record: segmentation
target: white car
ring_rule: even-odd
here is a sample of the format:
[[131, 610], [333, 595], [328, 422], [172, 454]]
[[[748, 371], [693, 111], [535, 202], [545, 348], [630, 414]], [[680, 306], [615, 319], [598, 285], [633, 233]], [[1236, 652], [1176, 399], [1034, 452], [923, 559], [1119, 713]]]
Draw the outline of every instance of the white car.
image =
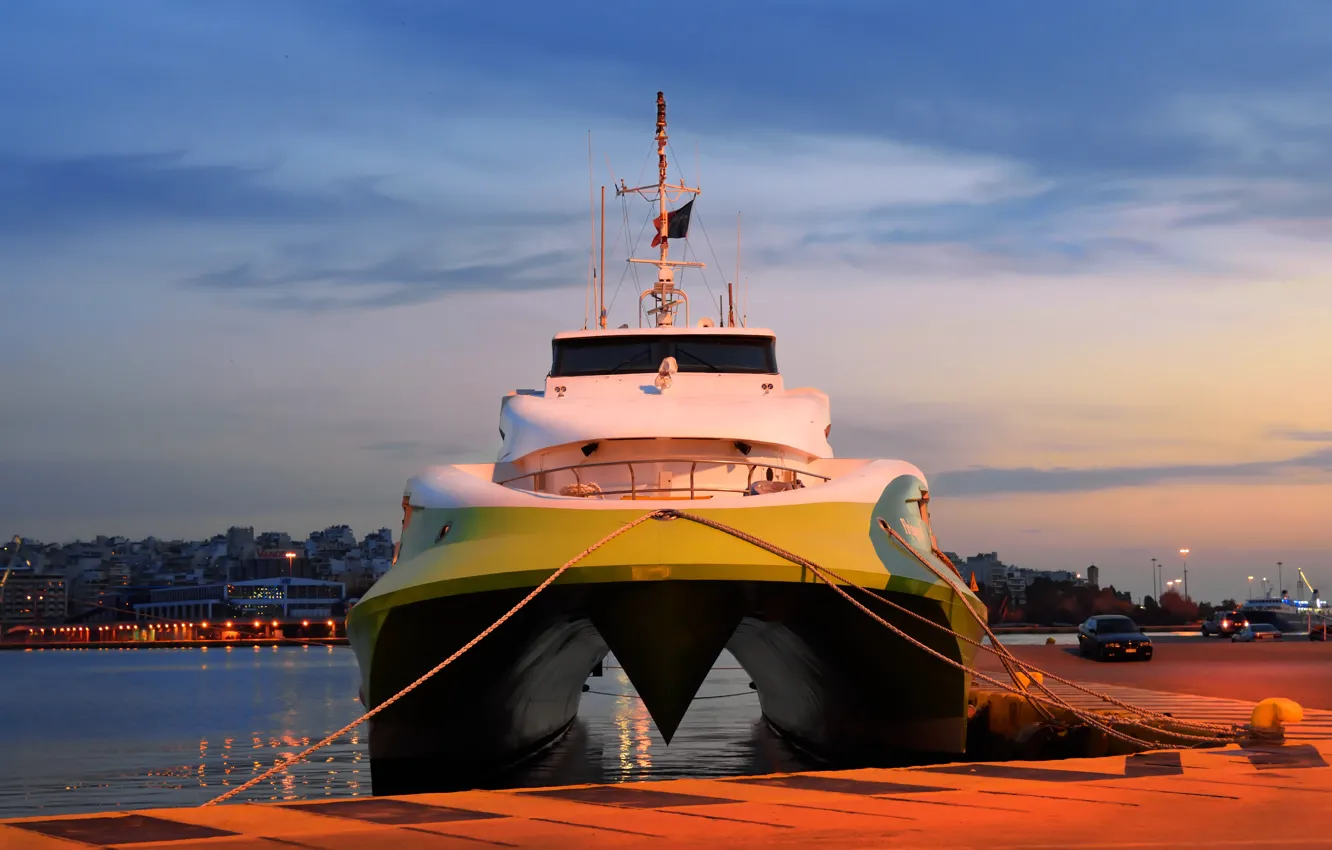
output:
[[1248, 642], [1270, 640], [1278, 640], [1282, 639], [1282, 634], [1274, 625], [1263, 623], [1254, 623], [1247, 625], [1241, 630], [1231, 636], [1231, 642]]

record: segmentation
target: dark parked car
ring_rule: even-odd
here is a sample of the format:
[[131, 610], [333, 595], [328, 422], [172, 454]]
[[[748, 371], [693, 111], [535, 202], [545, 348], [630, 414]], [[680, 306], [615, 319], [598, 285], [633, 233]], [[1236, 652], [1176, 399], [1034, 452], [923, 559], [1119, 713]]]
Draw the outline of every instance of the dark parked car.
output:
[[1101, 660], [1116, 658], [1150, 660], [1153, 652], [1151, 641], [1129, 617], [1121, 615], [1100, 615], [1089, 618], [1078, 630], [1079, 651], [1081, 655]]
[[1215, 612], [1210, 619], [1203, 622], [1201, 627], [1202, 635], [1206, 637], [1214, 635], [1219, 636], [1227, 636], [1235, 634], [1249, 624], [1248, 620], [1241, 612]]

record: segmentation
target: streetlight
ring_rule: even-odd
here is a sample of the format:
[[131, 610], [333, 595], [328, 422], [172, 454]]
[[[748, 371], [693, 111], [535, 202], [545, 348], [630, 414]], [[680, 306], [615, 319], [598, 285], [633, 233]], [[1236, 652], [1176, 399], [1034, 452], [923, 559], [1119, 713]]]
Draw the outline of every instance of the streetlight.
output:
[[1152, 558], [1152, 582], [1153, 592], [1159, 603], [1159, 596], [1160, 594], [1158, 581], [1157, 562], [1157, 558]]
[[1254, 579], [1254, 576], [1248, 576], [1248, 597], [1251, 601], [1254, 598], [1252, 592], [1252, 583]]
[[289, 578], [292, 574], [292, 571], [294, 560], [296, 553], [291, 551], [285, 552], [285, 556], [288, 562], [288, 570]]
[[1181, 548], [1179, 553], [1183, 559], [1183, 567], [1184, 577], [1183, 581], [1184, 585], [1184, 597], [1187, 601], [1189, 597], [1187, 587], [1187, 559], [1191, 549], [1185, 548]]
[[1277, 563], [1279, 576], [1278, 577], [1278, 584], [1279, 598], [1284, 601], [1285, 597], [1284, 582], [1282, 576], [1282, 568], [1283, 562], [1279, 561]]

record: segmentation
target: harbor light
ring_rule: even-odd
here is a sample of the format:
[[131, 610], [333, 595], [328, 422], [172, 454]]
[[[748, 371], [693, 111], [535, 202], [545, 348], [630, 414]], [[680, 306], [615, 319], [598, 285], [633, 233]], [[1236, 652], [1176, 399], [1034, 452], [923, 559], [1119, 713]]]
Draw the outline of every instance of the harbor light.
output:
[[203, 620], [200, 624], [201, 627], [206, 628], [208, 627], [208, 622]]
[[225, 623], [225, 627], [228, 628], [232, 628], [234, 622], [230, 621], [226, 621]]
[[302, 620], [302, 626], [307, 628], [310, 624], [308, 620], [304, 620], [303, 622]]

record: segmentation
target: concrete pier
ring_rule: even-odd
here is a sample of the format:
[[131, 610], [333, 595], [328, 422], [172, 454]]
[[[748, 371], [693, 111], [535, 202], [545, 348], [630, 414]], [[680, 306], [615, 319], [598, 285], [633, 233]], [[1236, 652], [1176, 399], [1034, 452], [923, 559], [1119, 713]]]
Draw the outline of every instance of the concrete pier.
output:
[[[483, 791], [283, 804], [241, 804], [94, 815], [0, 821], [0, 850], [108, 847], [147, 850], [343, 850], [347, 848], [446, 848], [737, 847], [1043, 848], [1311, 848], [1332, 846], [1332, 711], [1313, 710], [1289, 730], [1284, 745], [1155, 752], [1129, 756], [1038, 762], [966, 763], [918, 767], [500, 791]], [[1185, 719], [1244, 722], [1254, 703], [1100, 684], [1095, 689]]]
[[1056, 762], [948, 765], [916, 769], [874, 770], [506, 791], [482, 791], [285, 805], [238, 805], [4, 822], [0, 827], [0, 848], [135, 847], [144, 850], [263, 850], [371, 848], [584, 847], [813, 847], [986, 848], [1249, 848], [1332, 847], [1325, 825], [1332, 816], [1332, 741], [1243, 750], [1235, 748]]

